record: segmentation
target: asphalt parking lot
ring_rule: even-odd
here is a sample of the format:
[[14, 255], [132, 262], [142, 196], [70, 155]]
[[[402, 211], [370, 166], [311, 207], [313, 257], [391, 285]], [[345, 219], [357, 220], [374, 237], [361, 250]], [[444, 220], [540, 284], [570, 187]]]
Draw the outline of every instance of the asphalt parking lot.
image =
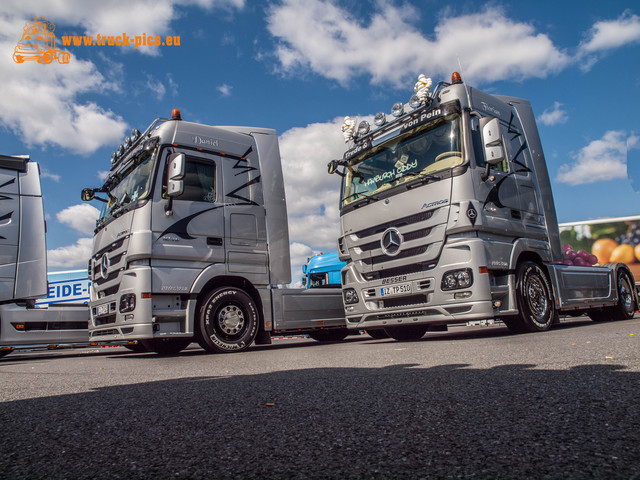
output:
[[339, 343], [321, 344], [309, 339], [286, 339], [238, 354], [208, 355], [194, 345], [174, 358], [132, 353], [121, 347], [35, 352], [15, 352], [0, 360], [0, 478], [541, 478], [640, 478], [640, 318], [612, 323], [596, 323], [582, 317], [566, 321], [557, 329], [540, 334], [513, 335], [502, 326], [452, 328], [448, 332], [430, 333], [417, 342], [376, 341], [363, 334]]

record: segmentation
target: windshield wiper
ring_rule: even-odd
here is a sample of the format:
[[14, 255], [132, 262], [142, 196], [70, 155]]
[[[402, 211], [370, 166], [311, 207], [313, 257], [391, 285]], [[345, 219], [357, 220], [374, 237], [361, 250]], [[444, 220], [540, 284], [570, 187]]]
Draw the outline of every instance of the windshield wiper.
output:
[[[116, 201], [112, 207], [110, 209], [109, 214], [114, 217], [116, 213], [123, 207], [130, 203], [130, 198], [128, 194], [129, 193], [125, 193], [121, 201], [120, 202]], [[114, 198], [110, 193], [109, 196], [115, 200], [115, 196]]]
[[354, 202], [358, 202], [366, 200], [366, 203], [362, 203], [364, 204], [362, 205], [370, 203], [372, 201], [378, 201], [379, 199], [378, 197], [372, 194], [368, 194], [368, 195], [364, 192], [357, 192], [343, 198], [343, 203], [347, 200], [348, 200], [358, 195], [362, 195], [361, 197], [354, 200]]
[[[404, 176], [403, 179], [405, 179], [404, 182], [407, 182], [407, 188], [409, 189], [415, 186], [419, 185], [423, 185], [431, 182], [432, 181], [436, 181], [441, 180], [439, 176], [431, 174], [419, 173], [409, 174]], [[420, 180], [419, 182], [415, 182], [416, 180]], [[407, 178], [409, 177], [416, 177], [414, 178]]]

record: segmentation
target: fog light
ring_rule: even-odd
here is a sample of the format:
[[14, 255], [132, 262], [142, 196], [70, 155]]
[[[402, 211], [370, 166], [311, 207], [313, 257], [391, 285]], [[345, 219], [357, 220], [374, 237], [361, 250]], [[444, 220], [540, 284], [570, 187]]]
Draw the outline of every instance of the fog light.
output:
[[356, 291], [354, 290], [356, 289], [348, 288], [343, 291], [343, 295], [345, 304], [354, 304], [359, 302], [358, 296]]
[[459, 299], [465, 299], [471, 297], [472, 292], [466, 291], [464, 292], [458, 292], [454, 294], [454, 298]]
[[129, 293], [121, 296], [119, 306], [119, 312], [122, 313], [129, 312], [134, 310], [136, 305], [136, 297], [134, 293]]

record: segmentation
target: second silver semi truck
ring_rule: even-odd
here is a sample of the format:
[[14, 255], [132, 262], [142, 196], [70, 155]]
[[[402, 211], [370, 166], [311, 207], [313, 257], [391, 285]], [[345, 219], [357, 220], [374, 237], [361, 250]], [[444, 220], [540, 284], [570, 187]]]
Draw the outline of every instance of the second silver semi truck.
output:
[[82, 200], [102, 199], [103, 207], [96, 227], [89, 274], [92, 281], [90, 339], [103, 342], [138, 340], [148, 349], [161, 353], [176, 353], [195, 340], [208, 352], [235, 352], [244, 350], [253, 343], [269, 343], [271, 335], [286, 332], [304, 332], [318, 340], [339, 340], [347, 335], [340, 289], [290, 289], [282, 287], [291, 281], [287, 211], [277, 136], [273, 130], [247, 127], [216, 127], [183, 121], [177, 108], [169, 119], [158, 119], [142, 134], [135, 129], [113, 155], [109, 175], [102, 187], [82, 190]]
[[0, 155], [0, 357], [20, 348], [48, 347], [88, 342], [88, 310], [86, 305], [59, 305], [37, 304], [38, 299], [44, 300], [48, 293], [44, 210], [41, 190], [39, 166], [26, 155], [18, 156]]
[[348, 263], [342, 270], [342, 284], [347, 326], [352, 329], [382, 327], [394, 339], [412, 339], [454, 323], [499, 318], [513, 331], [544, 331], [557, 322], [560, 314], [588, 314], [595, 320], [632, 318], [637, 308], [637, 294], [631, 269], [622, 263], [593, 266], [565, 265], [550, 180], [531, 104], [524, 99], [488, 94], [465, 85], [458, 74], [453, 74], [451, 83], [440, 82], [431, 92], [432, 80], [420, 77], [408, 106], [400, 102], [393, 106], [390, 118], [380, 112], [375, 119], [376, 127], [346, 117], [343, 132], [351, 146], [342, 159], [329, 162], [329, 172], [343, 175], [340, 203], [341, 235], [337, 242], [340, 258]]

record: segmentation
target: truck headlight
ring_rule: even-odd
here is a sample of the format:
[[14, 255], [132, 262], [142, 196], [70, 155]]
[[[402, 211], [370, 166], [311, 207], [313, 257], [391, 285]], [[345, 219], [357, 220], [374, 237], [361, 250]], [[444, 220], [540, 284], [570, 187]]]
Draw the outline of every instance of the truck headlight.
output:
[[358, 296], [356, 290], [352, 288], [348, 288], [343, 291], [343, 296], [345, 304], [354, 304], [359, 302]]
[[119, 312], [124, 313], [129, 312], [134, 310], [136, 305], [136, 295], [132, 293], [121, 295], [119, 305]]
[[454, 270], [446, 272], [443, 276], [441, 287], [443, 291], [466, 288], [470, 287], [473, 283], [473, 277], [472, 270], [468, 268], [464, 269]]

